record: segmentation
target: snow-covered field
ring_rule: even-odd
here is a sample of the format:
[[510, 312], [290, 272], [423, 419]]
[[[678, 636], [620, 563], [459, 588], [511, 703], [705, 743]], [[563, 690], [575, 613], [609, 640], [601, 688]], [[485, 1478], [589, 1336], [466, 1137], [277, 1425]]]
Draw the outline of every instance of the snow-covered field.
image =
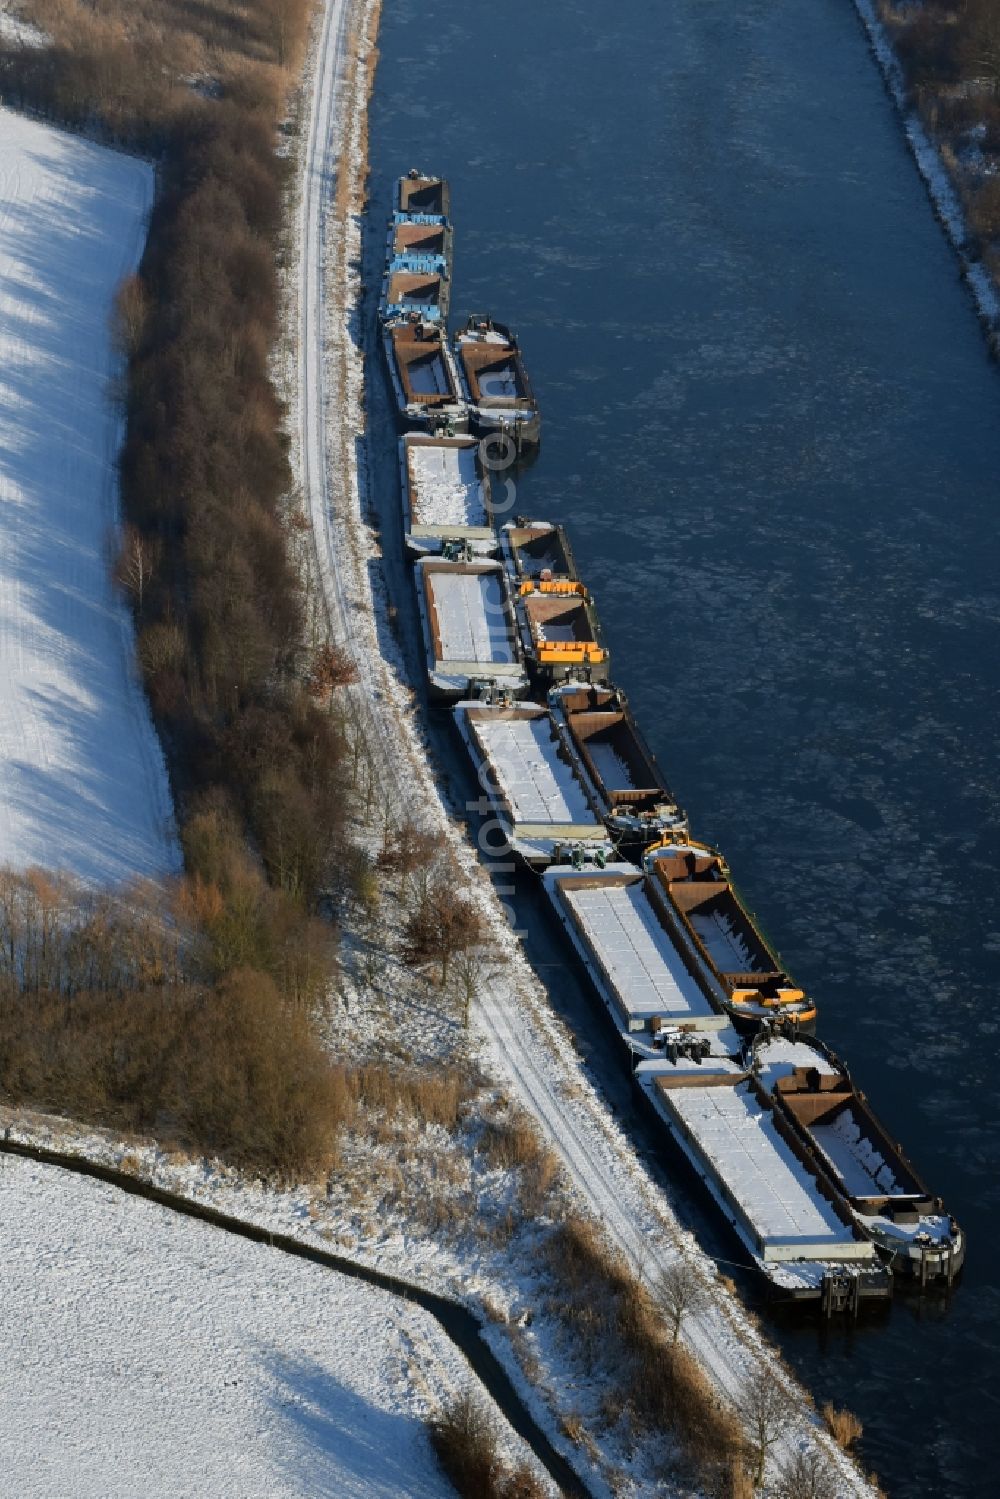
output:
[[114, 461], [121, 428], [110, 390], [117, 366], [108, 326], [116, 284], [138, 263], [154, 188], [150, 166], [2, 109], [0, 116], [0, 865], [57, 867], [94, 883], [158, 876], [177, 864], [164, 762], [135, 673], [133, 633], [126, 609], [114, 592], [109, 573], [110, 542], [116, 518]]
[[465, 1386], [464, 1363], [425, 1314], [377, 1290], [228, 1235], [93, 1181], [26, 1161], [0, 1157], [0, 1259], [4, 1267], [0, 1314], [0, 1491], [14, 1499], [195, 1499], [280, 1499], [291, 1495], [343, 1499], [440, 1499], [452, 1492], [439, 1472], [420, 1419], [437, 1397]]

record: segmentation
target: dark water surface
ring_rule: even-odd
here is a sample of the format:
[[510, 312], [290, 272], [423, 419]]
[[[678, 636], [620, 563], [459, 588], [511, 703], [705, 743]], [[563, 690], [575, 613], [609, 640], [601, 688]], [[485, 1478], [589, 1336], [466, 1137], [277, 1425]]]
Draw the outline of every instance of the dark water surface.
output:
[[[413, 164], [450, 177], [456, 236], [455, 313], [489, 310], [518, 328], [543, 410], [543, 455], [519, 484], [519, 509], [569, 523], [578, 561], [598, 600], [615, 670], [700, 836], [719, 843], [793, 974], [821, 1000], [821, 1030], [971, 1236], [968, 1269], [950, 1303], [898, 1297], [889, 1317], [850, 1331], [772, 1323], [772, 1332], [818, 1397], [851, 1405], [865, 1421], [864, 1453], [894, 1496], [996, 1494], [1000, 1485], [986, 1463], [1000, 1409], [1000, 1122], [995, 1095], [999, 1073], [1000, 819], [996, 781], [1000, 671], [1000, 382], [848, 0], [620, 0], [612, 6], [564, 0], [481, 7], [459, 0], [386, 0], [371, 125], [373, 209], [366, 256], [374, 280], [393, 178]], [[387, 431], [375, 478], [391, 502], [391, 442]]]

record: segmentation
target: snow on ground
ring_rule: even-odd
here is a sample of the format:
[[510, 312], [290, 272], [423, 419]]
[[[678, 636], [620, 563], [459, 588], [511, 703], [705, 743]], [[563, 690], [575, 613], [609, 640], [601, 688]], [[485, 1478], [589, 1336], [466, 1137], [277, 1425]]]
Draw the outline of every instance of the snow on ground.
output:
[[5, 1276], [0, 1308], [0, 1468], [3, 1493], [23, 1499], [195, 1499], [280, 1499], [291, 1495], [336, 1499], [442, 1499], [452, 1492], [438, 1470], [420, 1419], [439, 1397], [465, 1386], [465, 1364], [427, 1315], [375, 1289], [221, 1232], [97, 1182], [23, 1160], [0, 1158], [0, 1250]]
[[22, 18], [17, 7], [9, 0], [0, 0], [0, 40], [24, 47], [36, 48], [46, 45], [48, 37], [36, 27]]
[[58, 867], [89, 881], [105, 883], [159, 875], [177, 866], [166, 772], [133, 662], [134, 642], [129, 617], [109, 578], [109, 544], [116, 518], [114, 460], [121, 427], [109, 389], [117, 369], [108, 328], [115, 286], [138, 264], [153, 192], [153, 171], [145, 164], [5, 110], [0, 111], [0, 865]]

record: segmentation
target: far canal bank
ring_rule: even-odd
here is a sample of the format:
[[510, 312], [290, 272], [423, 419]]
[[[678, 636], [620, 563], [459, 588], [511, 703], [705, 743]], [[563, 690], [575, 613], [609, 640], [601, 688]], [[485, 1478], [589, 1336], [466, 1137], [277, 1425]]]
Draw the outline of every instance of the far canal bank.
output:
[[[821, 1034], [844, 1055], [872, 1102], [969, 1231], [970, 1263], [951, 1302], [899, 1298], [888, 1319], [846, 1330], [771, 1324], [771, 1331], [818, 1397], [855, 1408], [865, 1423], [864, 1453], [895, 1496], [992, 1493], [983, 1448], [1000, 1372], [1000, 1280], [991, 1237], [1000, 1195], [1000, 1123], [991, 1097], [1000, 1054], [993, 990], [1000, 942], [1000, 799], [997, 795], [1000, 599], [995, 553], [1000, 447], [1000, 379], [849, 0], [727, 7], [702, 0], [622, 0], [607, 32], [583, 0], [511, 1], [501, 24], [452, 0], [399, 0], [384, 10], [371, 127], [372, 200], [364, 274], [376, 284], [392, 178], [414, 164], [450, 177], [456, 233], [455, 315], [488, 310], [518, 328], [543, 410], [543, 455], [520, 482], [518, 509], [568, 523], [581, 569], [594, 588], [619, 679], [700, 835], [718, 843], [793, 973], [819, 997]], [[374, 481], [385, 504], [395, 495], [393, 432], [379, 434]], [[558, 948], [546, 945], [542, 975], [561, 994]]]

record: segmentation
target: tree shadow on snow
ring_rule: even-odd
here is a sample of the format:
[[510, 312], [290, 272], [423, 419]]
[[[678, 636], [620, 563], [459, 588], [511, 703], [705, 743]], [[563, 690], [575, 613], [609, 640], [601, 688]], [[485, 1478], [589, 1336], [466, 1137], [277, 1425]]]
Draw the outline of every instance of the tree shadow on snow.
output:
[[[395, 1499], [404, 1495], [419, 1499], [440, 1499], [448, 1491], [422, 1427], [415, 1417], [388, 1411], [348, 1387], [312, 1359], [287, 1357], [272, 1352], [265, 1360], [272, 1383], [270, 1402], [280, 1424], [272, 1461], [283, 1469], [290, 1486], [309, 1499]], [[359, 1359], [365, 1359], [364, 1349], [357, 1349]]]

